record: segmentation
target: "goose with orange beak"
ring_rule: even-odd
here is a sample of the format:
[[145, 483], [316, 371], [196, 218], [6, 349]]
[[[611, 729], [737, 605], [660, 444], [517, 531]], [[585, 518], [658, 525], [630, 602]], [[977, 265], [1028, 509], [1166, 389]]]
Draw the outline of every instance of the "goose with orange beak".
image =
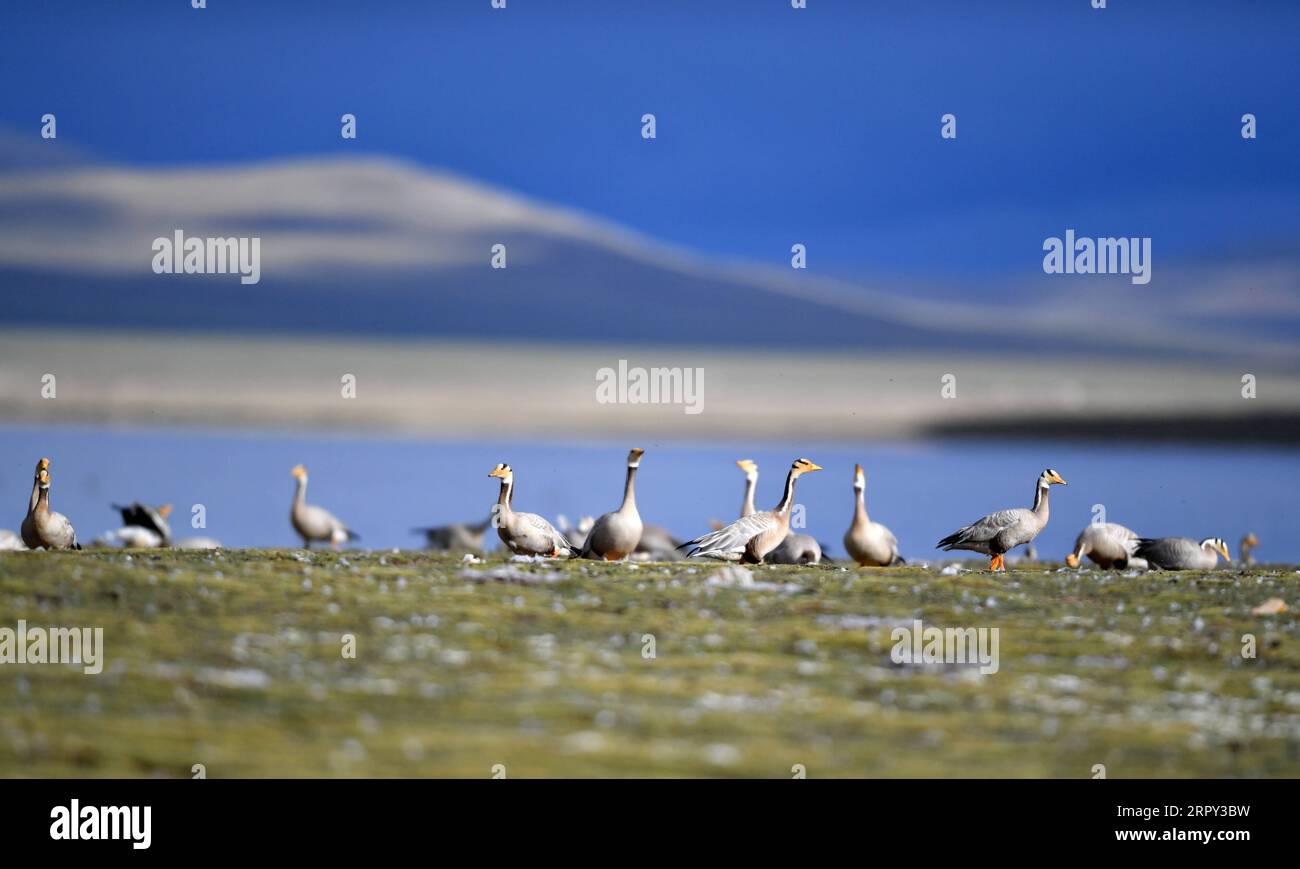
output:
[[746, 563], [760, 563], [784, 541], [789, 532], [790, 515], [794, 500], [795, 483], [799, 477], [806, 473], [822, 470], [820, 466], [805, 458], [794, 460], [788, 474], [782, 499], [773, 510], [754, 513], [743, 517], [727, 526], [682, 544], [677, 548], [685, 550], [688, 557], [706, 557], [729, 561], [740, 561]]
[[855, 496], [855, 512], [850, 527], [844, 535], [844, 546], [849, 555], [861, 566], [888, 566], [905, 563], [899, 554], [897, 539], [886, 526], [870, 520], [865, 505], [865, 474], [860, 464], [855, 466], [853, 485]]
[[306, 493], [308, 482], [308, 475], [304, 466], [300, 464], [292, 469], [291, 473], [296, 482], [295, 493], [291, 510], [291, 524], [302, 539], [304, 548], [310, 549], [311, 542], [329, 542], [332, 549], [337, 550], [340, 544], [360, 538], [357, 534], [350, 529], [340, 520], [328, 511], [318, 506], [310, 505], [306, 502]]
[[500, 463], [489, 473], [489, 477], [501, 479], [498, 503], [493, 507], [493, 522], [504, 545], [514, 554], [553, 557], [574, 557], [580, 554], [578, 549], [548, 521], [537, 514], [513, 511], [512, 502], [514, 486], [513, 471], [509, 465]]
[[1033, 507], [1007, 509], [988, 515], [942, 539], [936, 546], [946, 551], [958, 549], [982, 553], [991, 556], [990, 571], [1005, 570], [1004, 554], [1015, 547], [1032, 541], [1045, 527], [1049, 518], [1049, 490], [1052, 485], [1066, 485], [1066, 481], [1053, 469], [1048, 468], [1041, 473], [1036, 483]]
[[20, 537], [28, 549], [36, 549], [41, 545], [36, 531], [34, 514], [39, 500], [41, 473], [49, 468], [51, 461], [43, 456], [37, 463], [34, 474], [32, 490], [26, 515], [20, 526]]
[[33, 522], [39, 546], [47, 550], [81, 550], [75, 531], [67, 517], [50, 509], [49, 500], [51, 477], [48, 469], [41, 469], [38, 474], [38, 501], [33, 514]]

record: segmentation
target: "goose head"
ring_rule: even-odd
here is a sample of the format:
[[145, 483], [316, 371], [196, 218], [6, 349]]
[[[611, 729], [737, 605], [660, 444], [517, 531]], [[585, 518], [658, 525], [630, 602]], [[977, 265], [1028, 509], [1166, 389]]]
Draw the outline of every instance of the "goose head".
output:
[[1078, 567], [1080, 563], [1080, 559], [1075, 553], [1071, 552], [1066, 556], [1065, 560], [1067, 565], [1072, 568]]
[[865, 489], [865, 475], [862, 466], [859, 464], [855, 464], [853, 483], [853, 488], [860, 491]]
[[1053, 485], [1068, 485], [1066, 480], [1060, 476], [1058, 472], [1053, 469], [1049, 468], [1041, 472], [1038, 482], [1039, 489], [1046, 489]]
[[1239, 548], [1251, 548], [1259, 545], [1259, 541], [1257, 537], [1253, 532], [1248, 532], [1242, 539], [1239, 545]]
[[50, 487], [51, 476], [46, 468], [41, 468], [38, 472], [37, 477], [40, 490], [44, 491], [48, 491]]
[[508, 464], [500, 463], [487, 475], [491, 478], [499, 478], [506, 482], [512, 482], [513, 478], [513, 470]]
[[39, 477], [41, 472], [48, 469], [50, 465], [50, 460], [43, 456], [37, 463], [35, 471], [35, 475]]
[[748, 459], [736, 460], [736, 464], [744, 473], [747, 480], [752, 482], [757, 479], [758, 471], [758, 465], [753, 461]]
[[630, 450], [628, 457], [627, 464], [628, 468], [635, 468], [639, 467], [639, 461], [646, 450], [639, 448], [634, 448]]
[[157, 509], [158, 514], [165, 519], [171, 514], [173, 507], [171, 504], [164, 504]]
[[291, 475], [296, 479], [302, 482], [306, 482], [308, 475], [305, 467], [301, 464], [294, 467], [291, 471]]
[[806, 473], [822, 470], [822, 467], [805, 458], [795, 459], [791, 466], [791, 472], [796, 478]]
[[1219, 538], [1207, 538], [1201, 541], [1200, 546], [1204, 549], [1214, 552], [1222, 556], [1228, 562], [1232, 561], [1226, 542]]

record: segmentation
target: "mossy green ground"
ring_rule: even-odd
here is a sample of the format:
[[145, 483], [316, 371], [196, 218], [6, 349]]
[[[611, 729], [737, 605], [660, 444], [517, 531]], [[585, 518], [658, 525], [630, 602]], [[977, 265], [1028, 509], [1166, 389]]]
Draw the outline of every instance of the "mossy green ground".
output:
[[[507, 565], [497, 557], [468, 567], [454, 557], [411, 552], [333, 554], [279, 551], [0, 553], [0, 625], [103, 627], [106, 665], [98, 676], [64, 665], [0, 664], [0, 774], [11, 776], [189, 776], [197, 763], [212, 777], [311, 776], [491, 776], [500, 764], [509, 778], [605, 776], [788, 776], [801, 764], [810, 776], [1090, 776], [1103, 763], [1108, 777], [1300, 775], [1300, 646], [1295, 609], [1298, 574], [1293, 567], [1134, 576], [1045, 568], [947, 576], [920, 568], [759, 567], [749, 588], [709, 583], [716, 564], [613, 565], [584, 562], [509, 565], [520, 573], [559, 575], [531, 585], [468, 576]], [[1000, 671], [983, 677], [970, 665], [895, 665], [890, 656], [892, 627], [918, 618], [928, 626], [999, 628]], [[1253, 616], [1251, 608], [1277, 596], [1293, 608], [1279, 615]], [[1256, 658], [1242, 657], [1244, 634], [1257, 638]], [[342, 655], [345, 634], [356, 637], [356, 658]], [[654, 637], [654, 657], [644, 655], [646, 634]]]

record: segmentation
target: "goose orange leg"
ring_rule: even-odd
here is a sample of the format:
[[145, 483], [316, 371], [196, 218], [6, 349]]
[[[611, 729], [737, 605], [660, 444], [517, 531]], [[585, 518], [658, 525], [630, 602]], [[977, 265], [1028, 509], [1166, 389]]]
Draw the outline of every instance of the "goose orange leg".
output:
[[995, 572], [1000, 570], [1005, 571], [1004, 555], [1000, 554], [996, 554], [991, 557], [990, 570]]

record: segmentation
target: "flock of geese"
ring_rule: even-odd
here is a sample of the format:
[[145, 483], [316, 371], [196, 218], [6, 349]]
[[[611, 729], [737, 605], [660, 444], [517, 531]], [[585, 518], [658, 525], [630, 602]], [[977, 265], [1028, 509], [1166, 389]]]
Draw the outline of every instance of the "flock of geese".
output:
[[[515, 556], [660, 561], [697, 557], [752, 564], [815, 564], [825, 561], [821, 545], [811, 536], [790, 531], [796, 485], [801, 476], [824, 469], [806, 458], [796, 459], [790, 467], [780, 501], [772, 510], [757, 511], [754, 499], [759, 467], [751, 460], [737, 461], [746, 481], [739, 519], [681, 543], [665, 529], [643, 523], [637, 508], [634, 482], [645, 450], [633, 448], [628, 455], [621, 506], [577, 528], [561, 530], [539, 514], [514, 510], [514, 470], [500, 463], [487, 475], [500, 481], [497, 501], [483, 522], [419, 529], [431, 549], [471, 552], [481, 550], [488, 527], [495, 527], [502, 544]], [[1092, 523], [1082, 530], [1065, 562], [1076, 568], [1084, 556], [1104, 569], [1208, 570], [1216, 567], [1219, 557], [1232, 561], [1227, 544], [1220, 538], [1193, 539], [1183, 537], [1145, 538], [1117, 523]], [[996, 511], [962, 527], [938, 542], [939, 549], [977, 552], [990, 557], [989, 570], [1005, 570], [1005, 555], [1017, 546], [1029, 545], [1048, 524], [1050, 488], [1067, 482], [1050, 467], [1037, 476], [1032, 506]], [[0, 530], [0, 549], [62, 550], [82, 548], [70, 520], [50, 507], [50, 461], [43, 457], [37, 464], [27, 511], [18, 534]], [[865, 473], [858, 464], [853, 475], [854, 513], [842, 542], [850, 558], [860, 566], [885, 567], [904, 564], [895, 535], [884, 525], [869, 518], [865, 503]], [[97, 542], [135, 547], [215, 548], [219, 543], [204, 537], [173, 542], [166, 519], [171, 506], [155, 508], [135, 502], [127, 506], [113, 505], [122, 515], [123, 527]], [[360, 537], [327, 509], [307, 503], [308, 471], [300, 464], [290, 471], [296, 483], [289, 520], [305, 546], [325, 542], [334, 548]], [[1250, 533], [1241, 541], [1241, 559], [1249, 565], [1258, 539]]]

